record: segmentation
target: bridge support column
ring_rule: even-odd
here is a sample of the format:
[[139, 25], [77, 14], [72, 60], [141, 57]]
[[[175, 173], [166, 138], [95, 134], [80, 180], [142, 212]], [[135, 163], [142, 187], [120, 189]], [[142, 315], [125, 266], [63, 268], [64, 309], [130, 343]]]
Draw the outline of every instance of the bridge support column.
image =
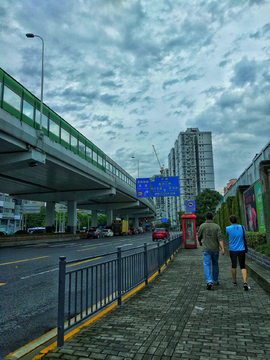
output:
[[137, 228], [139, 227], [139, 218], [137, 217], [135, 217], [134, 222], [134, 227]]
[[107, 220], [106, 224], [107, 226], [111, 226], [112, 225], [113, 215], [113, 210], [107, 210], [106, 216], [107, 214]]
[[123, 219], [123, 220], [128, 221], [129, 221], [129, 215], [128, 214], [124, 214]]
[[68, 212], [67, 225], [70, 233], [76, 234], [77, 226], [77, 202], [75, 201], [68, 201]]
[[55, 231], [55, 224], [54, 226], [55, 220], [55, 202], [49, 201], [47, 202], [46, 203], [46, 217], [45, 221], [46, 233], [56, 232]]
[[97, 211], [96, 210], [92, 210], [92, 221], [91, 226], [96, 227], [97, 227]]

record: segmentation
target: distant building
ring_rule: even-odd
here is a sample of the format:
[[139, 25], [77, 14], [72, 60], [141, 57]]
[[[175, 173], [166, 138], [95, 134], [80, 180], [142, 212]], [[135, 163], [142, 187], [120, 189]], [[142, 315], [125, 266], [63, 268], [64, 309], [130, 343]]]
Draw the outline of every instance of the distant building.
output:
[[12, 197], [7, 194], [3, 193], [0, 193], [0, 231], [7, 234], [12, 234], [18, 230], [20, 229], [21, 218], [22, 208], [22, 201], [13, 199]]
[[168, 156], [168, 170], [169, 176], [179, 176], [180, 193], [180, 197], [171, 197], [168, 217], [173, 221], [178, 219], [178, 211], [185, 211], [185, 200], [195, 200], [196, 196], [204, 190], [207, 189], [215, 190], [213, 157], [212, 140], [212, 136], [210, 131], [206, 131], [200, 132], [198, 128], [189, 128], [184, 132], [180, 132], [176, 141]]
[[238, 180], [236, 179], [230, 179], [232, 180], [228, 180], [230, 181], [228, 182], [226, 187], [224, 187], [224, 194], [227, 192], [230, 187], [231, 185], [232, 187], [232, 183], [233, 184]]
[[[160, 219], [162, 218], [166, 218], [168, 217], [170, 202], [168, 197], [153, 197], [154, 202], [156, 206], [156, 219], [155, 223], [160, 223]], [[167, 168], [163, 170], [162, 178], [168, 176], [168, 170]], [[161, 175], [153, 175], [153, 177], [161, 177]]]
[[168, 155], [168, 168], [164, 171], [165, 176], [179, 176], [180, 196], [173, 197], [155, 198], [154, 199], [157, 209], [157, 220], [162, 217], [169, 218], [172, 225], [178, 224], [179, 217], [178, 213], [181, 211], [185, 212], [185, 200], [195, 200], [196, 196], [204, 190], [207, 189], [215, 190], [213, 157], [212, 140], [212, 136], [210, 131], [206, 131], [200, 132], [198, 128], [189, 128], [184, 132], [180, 132], [175, 142], [173, 147]]

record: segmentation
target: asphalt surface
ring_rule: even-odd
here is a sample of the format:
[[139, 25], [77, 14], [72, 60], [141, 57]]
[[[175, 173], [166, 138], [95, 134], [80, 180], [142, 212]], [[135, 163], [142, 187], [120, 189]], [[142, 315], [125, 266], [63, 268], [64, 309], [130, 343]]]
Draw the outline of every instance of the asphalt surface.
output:
[[[201, 249], [187, 249], [181, 248], [169, 263], [167, 267], [146, 286], [124, 302], [122, 306], [115, 308], [92, 324], [84, 327], [74, 335], [65, 341], [65, 348], [44, 349], [36, 356], [29, 354], [27, 359], [34, 359], [43, 358], [48, 360], [63, 359], [75, 360], [98, 359], [114, 360], [143, 359], [196, 359], [200, 360], [229, 359], [239, 360], [270, 359], [270, 295], [248, 275], [249, 292], [243, 291], [241, 274], [239, 268], [237, 274], [237, 286], [232, 286], [231, 267], [228, 250], [224, 256], [220, 256], [220, 285], [215, 287], [210, 291], [206, 290], [202, 259]], [[269, 271], [254, 264], [251, 260], [247, 260], [247, 267], [270, 283]]]

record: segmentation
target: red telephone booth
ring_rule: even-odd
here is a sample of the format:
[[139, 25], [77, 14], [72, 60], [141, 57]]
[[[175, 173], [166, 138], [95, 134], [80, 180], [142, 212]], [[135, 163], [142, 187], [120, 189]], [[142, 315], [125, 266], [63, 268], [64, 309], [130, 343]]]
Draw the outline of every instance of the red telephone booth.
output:
[[197, 248], [196, 228], [196, 222], [195, 224], [196, 215], [194, 214], [184, 214], [181, 216], [182, 222], [182, 228], [184, 243], [184, 247], [187, 248]]

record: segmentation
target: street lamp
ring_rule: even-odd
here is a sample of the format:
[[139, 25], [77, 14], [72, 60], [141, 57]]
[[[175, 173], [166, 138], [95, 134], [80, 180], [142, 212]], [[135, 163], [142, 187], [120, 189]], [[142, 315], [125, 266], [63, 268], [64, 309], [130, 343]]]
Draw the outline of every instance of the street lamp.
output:
[[139, 159], [133, 156], [131, 157], [135, 159], [138, 161], [138, 179], [139, 177]]
[[41, 39], [42, 43], [42, 63], [41, 80], [41, 98], [40, 115], [40, 130], [42, 130], [42, 124], [43, 106], [43, 87], [44, 69], [44, 42], [43, 38], [38, 35], [32, 34], [33, 33], [28, 33], [27, 32], [26, 37], [31, 38], [37, 37]]

